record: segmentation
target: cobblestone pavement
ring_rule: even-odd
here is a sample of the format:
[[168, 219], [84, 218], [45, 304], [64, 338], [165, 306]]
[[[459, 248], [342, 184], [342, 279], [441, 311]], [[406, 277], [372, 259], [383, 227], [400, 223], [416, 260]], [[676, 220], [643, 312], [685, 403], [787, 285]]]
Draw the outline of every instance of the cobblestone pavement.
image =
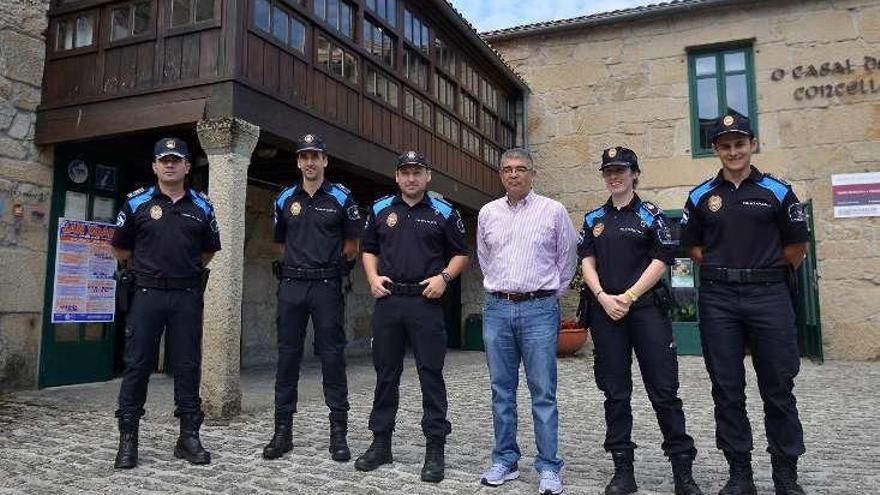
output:
[[[259, 452], [271, 434], [273, 374], [269, 371], [248, 372], [242, 378], [245, 413], [229, 422], [204, 425], [202, 438], [214, 457], [210, 466], [191, 466], [171, 456], [177, 430], [171, 412], [171, 379], [155, 375], [141, 431], [140, 467], [123, 473], [112, 469], [117, 437], [112, 413], [119, 381], [17, 393], [0, 398], [0, 493], [211, 493], [434, 494], [536, 494], [537, 477], [531, 466], [534, 447], [528, 396], [523, 379], [519, 397], [520, 443], [523, 453], [521, 478], [494, 490], [478, 485], [479, 473], [487, 466], [493, 438], [487, 372], [482, 352], [453, 352], [448, 357], [446, 372], [453, 432], [447, 450], [447, 479], [437, 486], [419, 482], [424, 445], [420, 430], [421, 401], [413, 362], [408, 360], [402, 385], [402, 400], [394, 442], [395, 463], [368, 474], [355, 471], [352, 463], [333, 463], [327, 451], [327, 413], [319, 388], [319, 370], [311, 364], [303, 373], [299, 414], [295, 415], [294, 451], [278, 461], [264, 461]], [[809, 451], [801, 461], [801, 480], [812, 494], [880, 494], [880, 436], [878, 432], [880, 377], [880, 363], [831, 362], [819, 365], [804, 361], [796, 388]], [[559, 360], [560, 450], [566, 464], [563, 473], [567, 494], [599, 494], [612, 473], [612, 465], [601, 447], [604, 430], [601, 399], [593, 381], [590, 356]], [[709, 381], [701, 358], [685, 357], [680, 360], [682, 389], [689, 429], [700, 449], [694, 475], [706, 493], [717, 493], [727, 473], [723, 457], [714, 447], [714, 426]], [[643, 494], [669, 494], [673, 491], [669, 466], [659, 449], [660, 439], [653, 413], [637, 377], [634, 402], [637, 480]], [[374, 381], [373, 369], [367, 359], [358, 359], [349, 364], [352, 402], [350, 441], [355, 456], [367, 447], [371, 438], [366, 428]], [[754, 423], [756, 481], [761, 494], [773, 493], [754, 374], [749, 371], [749, 411]]]

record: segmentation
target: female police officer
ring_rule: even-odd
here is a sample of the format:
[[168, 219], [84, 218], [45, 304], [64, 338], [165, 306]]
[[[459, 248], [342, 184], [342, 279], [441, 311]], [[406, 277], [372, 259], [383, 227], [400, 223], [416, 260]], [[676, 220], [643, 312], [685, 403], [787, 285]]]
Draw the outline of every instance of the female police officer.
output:
[[597, 385], [605, 394], [606, 439], [603, 447], [611, 453], [615, 468], [614, 476], [605, 489], [605, 494], [630, 494], [637, 490], [633, 472], [633, 449], [637, 446], [631, 441], [632, 419], [630, 400], [632, 389], [631, 371], [632, 351], [636, 353], [647, 392], [656, 414], [664, 440], [661, 448], [672, 463], [676, 494], [702, 494], [692, 477], [691, 468], [696, 452], [692, 438], [686, 432], [681, 400], [677, 397], [678, 381], [678, 366], [670, 319], [661, 305], [658, 291], [660, 278], [672, 258], [672, 240], [666, 220], [661, 210], [651, 203], [642, 201], [634, 191], [640, 171], [636, 154], [623, 146], [604, 150], [600, 170], [611, 196], [605, 204], [585, 215], [578, 248], [584, 280], [592, 294], [589, 321], [595, 347], [594, 369]]

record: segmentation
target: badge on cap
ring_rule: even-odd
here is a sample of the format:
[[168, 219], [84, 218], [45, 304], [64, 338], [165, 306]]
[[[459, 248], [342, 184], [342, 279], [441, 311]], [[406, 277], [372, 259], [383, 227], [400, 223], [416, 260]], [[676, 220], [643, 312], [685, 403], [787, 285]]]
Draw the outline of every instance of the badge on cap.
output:
[[394, 212], [390, 213], [386, 219], [386, 223], [388, 227], [392, 228], [395, 227], [398, 222], [398, 218], [397, 213]]
[[293, 201], [290, 207], [290, 211], [293, 216], [298, 216], [301, 212], [302, 207], [300, 203], [296, 201]]
[[160, 205], [154, 205], [150, 208], [149, 212], [150, 216], [152, 219], [157, 220], [161, 219], [163, 215], [163, 211]]
[[314, 142], [315, 138], [313, 135], [309, 134], [308, 134], [304, 136], [303, 141], [310, 144]]
[[607, 154], [609, 158], [613, 158], [616, 157], [618, 152], [616, 148], [610, 148], [607, 153]]
[[604, 231], [605, 227], [603, 223], [597, 223], [593, 228], [592, 232], [593, 232], [594, 237], [599, 237]]
[[407, 154], [407, 158], [410, 160], [415, 160], [417, 157], [417, 155], [415, 151], [409, 151]]
[[719, 211], [723, 207], [723, 202], [721, 197], [717, 195], [712, 195], [708, 200], [707, 205], [710, 211], [715, 212]]
[[174, 140], [170, 140], [166, 141], [165, 145], [167, 149], [175, 149], [176, 145], [176, 144]]
[[723, 120], [723, 124], [727, 127], [729, 127], [733, 125], [735, 121], [734, 117], [731, 115], [726, 115]]

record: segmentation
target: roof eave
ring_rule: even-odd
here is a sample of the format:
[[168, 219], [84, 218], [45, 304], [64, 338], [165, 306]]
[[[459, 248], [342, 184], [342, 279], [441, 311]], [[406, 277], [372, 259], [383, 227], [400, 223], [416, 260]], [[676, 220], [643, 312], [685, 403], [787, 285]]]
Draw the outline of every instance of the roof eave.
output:
[[517, 26], [481, 33], [482, 37], [491, 42], [540, 35], [553, 34], [567, 31], [619, 23], [629, 22], [671, 15], [693, 10], [744, 3], [753, 3], [755, 0], [684, 0], [677, 3], [669, 4], [665, 3], [648, 6], [596, 14], [581, 17]]

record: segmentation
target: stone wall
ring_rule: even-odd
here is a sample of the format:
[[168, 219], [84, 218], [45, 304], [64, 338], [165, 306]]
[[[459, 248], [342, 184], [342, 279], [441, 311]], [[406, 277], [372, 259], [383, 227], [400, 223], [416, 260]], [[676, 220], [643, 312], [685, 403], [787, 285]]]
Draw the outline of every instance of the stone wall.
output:
[[[772, 1], [725, 8], [696, 8], [687, 14], [493, 42], [495, 46], [525, 79], [533, 91], [529, 104], [530, 143], [536, 152], [539, 169], [537, 188], [566, 204], [577, 226], [584, 212], [604, 201], [607, 195], [596, 169], [603, 148], [623, 144], [637, 151], [643, 168], [639, 194], [667, 209], [682, 208], [688, 190], [712, 174], [721, 166], [716, 158], [692, 158], [686, 47], [754, 39], [760, 153], [753, 158], [756, 166], [790, 180], [801, 200], [812, 200], [819, 267], [822, 322], [826, 358], [880, 360], [880, 305], [880, 218], [834, 219], [830, 183], [832, 173], [880, 171], [880, 92], [796, 100], [794, 94], [798, 87], [872, 79], [880, 91], [880, 70], [865, 71], [864, 56], [880, 58], [880, 1], [837, 0], [833, 1]], [[795, 80], [790, 75], [795, 66], [841, 61], [850, 58], [854, 66], [853, 73]], [[779, 67], [789, 72], [787, 77], [775, 82], [770, 75]]]
[[0, 2], [0, 267], [0, 365], [0, 392], [36, 386], [42, 317], [52, 178], [52, 149], [37, 148], [33, 143], [35, 111], [39, 103], [45, 47], [43, 34], [47, 25], [46, 14], [49, 0], [17, 0]]

